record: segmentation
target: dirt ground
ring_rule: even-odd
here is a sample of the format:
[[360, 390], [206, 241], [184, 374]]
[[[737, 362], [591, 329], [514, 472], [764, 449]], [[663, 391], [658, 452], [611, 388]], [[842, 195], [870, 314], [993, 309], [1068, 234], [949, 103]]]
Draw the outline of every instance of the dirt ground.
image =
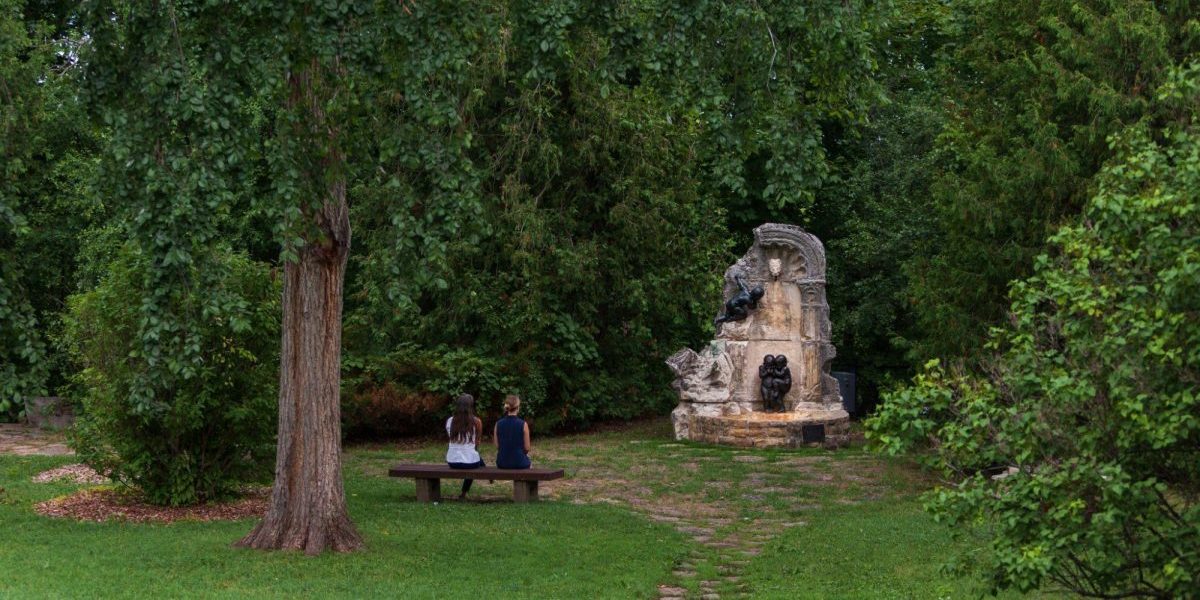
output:
[[23, 455], [48, 455], [53, 456], [70, 455], [74, 452], [65, 444], [64, 436], [60, 433], [43, 430], [22, 424], [8, 423], [0, 423], [0, 454]]

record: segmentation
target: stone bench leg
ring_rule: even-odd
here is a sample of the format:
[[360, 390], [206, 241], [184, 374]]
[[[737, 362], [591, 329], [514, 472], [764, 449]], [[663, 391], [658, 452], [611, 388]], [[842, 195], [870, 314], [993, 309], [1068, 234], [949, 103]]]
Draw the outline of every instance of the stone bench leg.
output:
[[416, 493], [418, 502], [436, 502], [441, 500], [440, 487], [440, 479], [415, 478], [416, 486]]
[[538, 500], [538, 481], [514, 481], [514, 501], [518, 503], [534, 502]]

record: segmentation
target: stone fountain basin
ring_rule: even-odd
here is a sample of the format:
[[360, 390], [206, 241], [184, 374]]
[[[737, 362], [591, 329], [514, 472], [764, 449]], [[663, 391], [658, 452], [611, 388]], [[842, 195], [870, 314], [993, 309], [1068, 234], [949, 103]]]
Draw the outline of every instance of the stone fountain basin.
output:
[[708, 416], [678, 411], [672, 416], [676, 423], [676, 431], [688, 431], [687, 439], [700, 442], [742, 447], [761, 448], [836, 447], [846, 445], [849, 441], [850, 418], [847, 412], [839, 408], [828, 410], [800, 410], [780, 413], [768, 412], [754, 412], [737, 415]]

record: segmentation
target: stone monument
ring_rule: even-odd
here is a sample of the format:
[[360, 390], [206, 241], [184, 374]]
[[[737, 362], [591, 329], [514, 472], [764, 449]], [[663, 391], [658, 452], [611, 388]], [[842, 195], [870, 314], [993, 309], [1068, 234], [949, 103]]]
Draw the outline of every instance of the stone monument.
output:
[[825, 291], [825, 254], [821, 241], [797, 226], [769, 223], [754, 229], [754, 243], [744, 256], [725, 271], [725, 313], [716, 317], [717, 337], [701, 353], [685, 348], [666, 360], [676, 376], [673, 386], [679, 393], [680, 405], [671, 413], [676, 438], [747, 447], [796, 447], [806, 445], [840, 446], [848, 440], [849, 415], [843, 410], [838, 383], [830, 374], [830, 364], [835, 355]]

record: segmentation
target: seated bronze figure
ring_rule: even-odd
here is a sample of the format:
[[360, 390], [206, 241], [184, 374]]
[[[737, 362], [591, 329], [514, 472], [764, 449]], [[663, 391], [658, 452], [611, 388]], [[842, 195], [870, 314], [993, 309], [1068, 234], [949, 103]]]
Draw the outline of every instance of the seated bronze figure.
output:
[[759, 369], [760, 383], [760, 392], [763, 402], [764, 411], [783, 412], [785, 408], [783, 400], [792, 386], [792, 380], [790, 370], [787, 366], [787, 358], [783, 355], [766, 355]]

